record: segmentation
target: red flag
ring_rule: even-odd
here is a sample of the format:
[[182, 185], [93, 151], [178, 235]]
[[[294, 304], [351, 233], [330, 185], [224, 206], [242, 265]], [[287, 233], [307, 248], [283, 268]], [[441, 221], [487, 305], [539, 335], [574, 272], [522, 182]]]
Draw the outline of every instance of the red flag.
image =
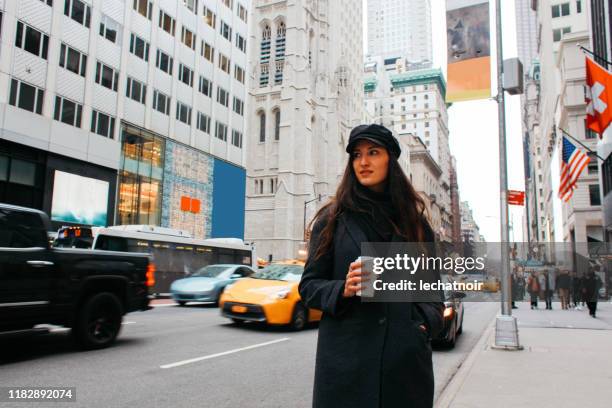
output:
[[587, 116], [587, 127], [599, 134], [601, 139], [604, 132], [612, 120], [612, 75], [604, 68], [586, 56], [586, 80], [587, 84], [586, 88]]

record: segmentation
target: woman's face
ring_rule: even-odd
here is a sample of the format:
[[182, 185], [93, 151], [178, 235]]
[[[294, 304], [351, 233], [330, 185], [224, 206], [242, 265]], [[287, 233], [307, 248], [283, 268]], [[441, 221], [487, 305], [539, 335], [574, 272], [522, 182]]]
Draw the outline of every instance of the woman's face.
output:
[[385, 148], [366, 140], [362, 140], [357, 142], [352, 152], [352, 165], [357, 178], [360, 184], [374, 191], [380, 192], [384, 191], [384, 189], [388, 174], [389, 154]]

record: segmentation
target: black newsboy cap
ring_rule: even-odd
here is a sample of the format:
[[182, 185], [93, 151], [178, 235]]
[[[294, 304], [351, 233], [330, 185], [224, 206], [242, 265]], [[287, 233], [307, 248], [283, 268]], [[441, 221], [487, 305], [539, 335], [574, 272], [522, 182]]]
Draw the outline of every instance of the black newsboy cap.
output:
[[401, 148], [397, 139], [393, 135], [391, 131], [382, 125], [374, 124], [364, 125], [366, 124], [355, 127], [351, 132], [346, 150], [347, 153], [351, 153], [357, 141], [362, 140], [368, 140], [384, 147], [398, 159], [401, 153]]

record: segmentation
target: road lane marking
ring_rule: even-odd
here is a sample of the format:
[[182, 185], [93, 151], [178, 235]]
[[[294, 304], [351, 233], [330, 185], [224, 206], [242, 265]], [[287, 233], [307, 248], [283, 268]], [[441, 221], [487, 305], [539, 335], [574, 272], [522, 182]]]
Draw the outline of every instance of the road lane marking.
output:
[[256, 348], [262, 347], [286, 341], [290, 340], [290, 338], [283, 338], [271, 341], [231, 350], [223, 352], [205, 356], [194, 358], [160, 366], [161, 370], [162, 369], [172, 368], [206, 360], [227, 355]]
[[137, 323], [134, 321], [125, 321], [121, 323], [124, 325], [133, 324]]
[[156, 304], [150, 305], [155, 308], [161, 307], [165, 307], [176, 306], [179, 304], [175, 303], [172, 303], [168, 304]]

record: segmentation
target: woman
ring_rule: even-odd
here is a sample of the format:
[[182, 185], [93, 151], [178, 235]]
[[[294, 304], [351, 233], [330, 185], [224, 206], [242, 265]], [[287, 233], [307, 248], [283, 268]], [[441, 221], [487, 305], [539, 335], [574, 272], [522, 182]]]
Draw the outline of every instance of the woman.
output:
[[530, 293], [531, 309], [538, 309], [538, 296], [540, 291], [540, 287], [539, 280], [537, 276], [535, 271], [532, 271], [530, 276], [528, 280], [528, 292]]
[[361, 242], [433, 242], [434, 236], [424, 216], [425, 205], [406, 177], [397, 161], [401, 151], [399, 144], [388, 129], [378, 125], [361, 125], [352, 130], [346, 150], [350, 155], [344, 175], [334, 198], [316, 216], [309, 247], [309, 255], [299, 288], [300, 294], [306, 306], [324, 311], [319, 329], [315, 374], [313, 408], [356, 408], [431, 407], [433, 403], [434, 381], [429, 339], [441, 330], [443, 303], [383, 303], [361, 302], [357, 293], [362, 286], [361, 262], [354, 262], [360, 255]]

